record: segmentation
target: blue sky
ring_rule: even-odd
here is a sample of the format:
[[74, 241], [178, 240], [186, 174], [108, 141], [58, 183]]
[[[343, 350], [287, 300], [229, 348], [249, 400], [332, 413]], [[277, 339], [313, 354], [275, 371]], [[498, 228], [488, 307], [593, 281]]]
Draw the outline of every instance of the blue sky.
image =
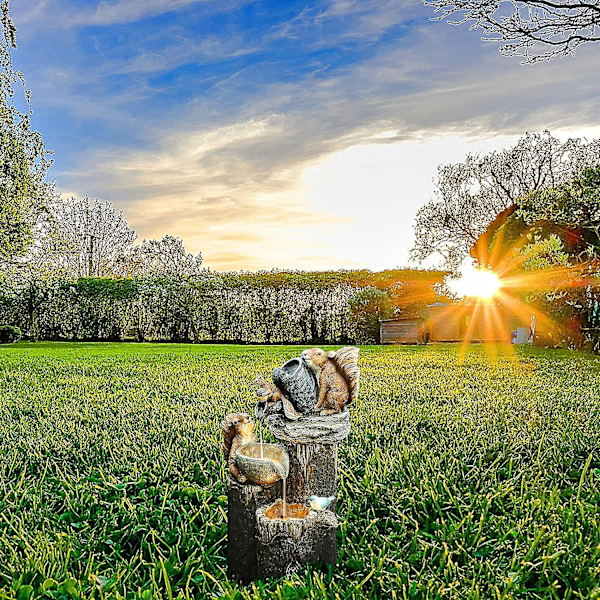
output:
[[85, 194], [115, 203], [142, 239], [170, 233], [183, 238], [189, 251], [203, 251], [205, 264], [215, 269], [392, 267], [407, 264], [415, 211], [432, 196], [437, 164], [461, 160], [468, 151], [487, 151], [511, 144], [526, 131], [549, 129], [563, 139], [571, 135], [597, 137], [600, 133], [599, 46], [582, 46], [576, 56], [531, 66], [500, 56], [495, 45], [482, 42], [478, 33], [428, 20], [432, 10], [415, 0], [330, 0], [297, 2], [293, 0], [112, 0], [13, 0], [12, 10], [20, 45], [13, 58], [33, 93], [34, 124], [56, 156], [52, 174], [61, 193], [79, 197]]

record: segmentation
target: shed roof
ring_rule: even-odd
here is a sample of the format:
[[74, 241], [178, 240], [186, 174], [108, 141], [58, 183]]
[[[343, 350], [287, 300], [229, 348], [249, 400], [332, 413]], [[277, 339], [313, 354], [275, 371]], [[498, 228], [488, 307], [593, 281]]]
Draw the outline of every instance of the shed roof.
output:
[[413, 320], [424, 320], [423, 316], [417, 315], [413, 315], [411, 316], [407, 316], [401, 317], [403, 316], [393, 318], [385, 319], [380, 319], [379, 323], [390, 322], [404, 321]]

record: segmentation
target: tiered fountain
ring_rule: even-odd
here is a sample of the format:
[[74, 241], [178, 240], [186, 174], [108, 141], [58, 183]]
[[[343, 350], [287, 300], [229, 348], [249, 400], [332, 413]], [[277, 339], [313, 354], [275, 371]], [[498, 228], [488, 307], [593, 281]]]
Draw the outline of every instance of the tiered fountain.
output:
[[359, 383], [358, 348], [345, 347], [335, 352], [326, 352], [318, 348], [306, 351], [273, 371], [273, 384], [260, 377], [255, 380], [258, 398], [254, 411], [256, 418], [266, 421], [271, 432], [282, 444], [267, 444], [256, 440], [253, 422], [248, 414], [229, 415], [223, 423], [223, 451], [229, 466], [228, 489], [228, 570], [231, 577], [243, 582], [291, 574], [307, 564], [336, 564], [337, 446], [350, 432], [350, 421], [347, 406], [357, 397]]

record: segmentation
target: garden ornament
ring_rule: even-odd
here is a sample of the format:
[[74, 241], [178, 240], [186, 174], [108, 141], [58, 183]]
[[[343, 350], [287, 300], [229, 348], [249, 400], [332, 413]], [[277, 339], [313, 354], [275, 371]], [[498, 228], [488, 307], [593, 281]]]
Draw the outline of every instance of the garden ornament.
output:
[[[263, 443], [261, 430], [260, 442], [255, 442], [249, 415], [230, 415], [223, 424], [224, 439], [223, 450], [230, 466], [227, 488], [228, 494], [228, 538], [227, 551], [228, 575], [243, 583], [273, 577], [280, 578], [308, 564], [336, 565], [336, 532], [338, 525], [336, 509], [338, 458], [338, 446], [350, 433], [350, 411], [345, 408], [357, 398], [359, 385], [358, 348], [344, 347], [335, 352], [327, 352], [317, 347], [306, 351], [273, 370], [273, 384], [260, 375], [254, 379], [257, 399], [254, 409], [257, 418], [265, 420], [271, 434], [280, 443]], [[244, 434], [250, 438], [250, 444], [243, 441]]]
[[282, 479], [287, 478], [289, 471], [289, 455], [283, 446], [276, 444], [263, 444], [254, 442], [239, 447], [236, 452], [236, 463], [238, 468], [250, 483], [258, 485], [270, 485]]
[[323, 511], [327, 509], [333, 502], [337, 496], [322, 497], [314, 495], [311, 495], [308, 499], [311, 508], [316, 511]]
[[254, 432], [254, 424], [249, 415], [244, 413], [238, 414], [231, 414], [226, 417], [221, 425], [223, 438], [222, 445], [222, 451], [229, 468], [230, 473], [239, 483], [243, 483], [248, 479], [240, 471], [237, 464], [236, 453], [241, 446], [257, 441]]
[[270, 383], [262, 376], [257, 376], [253, 383], [257, 386], [257, 392], [258, 400], [254, 410], [255, 416], [259, 420], [270, 414], [284, 413], [285, 417], [290, 420], [298, 420], [301, 416], [294, 408], [290, 401], [284, 396], [282, 391], [275, 385]]
[[358, 348], [349, 346], [335, 351], [326, 352], [319, 348], [302, 351], [302, 360], [316, 375], [319, 387], [318, 400], [314, 410], [324, 416], [333, 414], [341, 411], [357, 398], [359, 387]]
[[318, 384], [315, 375], [302, 359], [299, 357], [290, 360], [280, 367], [274, 369], [273, 374], [273, 381], [275, 384], [290, 401], [296, 411], [304, 415], [309, 414], [313, 412], [318, 398]]

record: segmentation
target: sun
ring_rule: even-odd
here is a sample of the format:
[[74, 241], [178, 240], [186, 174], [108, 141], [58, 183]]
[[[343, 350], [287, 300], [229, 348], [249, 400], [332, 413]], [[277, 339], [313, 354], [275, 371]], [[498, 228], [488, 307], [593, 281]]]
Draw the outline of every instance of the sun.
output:
[[495, 297], [502, 286], [499, 278], [495, 273], [488, 269], [478, 268], [471, 266], [463, 267], [461, 275], [458, 279], [450, 279], [447, 284], [451, 291], [462, 297], [475, 297], [484, 300], [489, 300]]

